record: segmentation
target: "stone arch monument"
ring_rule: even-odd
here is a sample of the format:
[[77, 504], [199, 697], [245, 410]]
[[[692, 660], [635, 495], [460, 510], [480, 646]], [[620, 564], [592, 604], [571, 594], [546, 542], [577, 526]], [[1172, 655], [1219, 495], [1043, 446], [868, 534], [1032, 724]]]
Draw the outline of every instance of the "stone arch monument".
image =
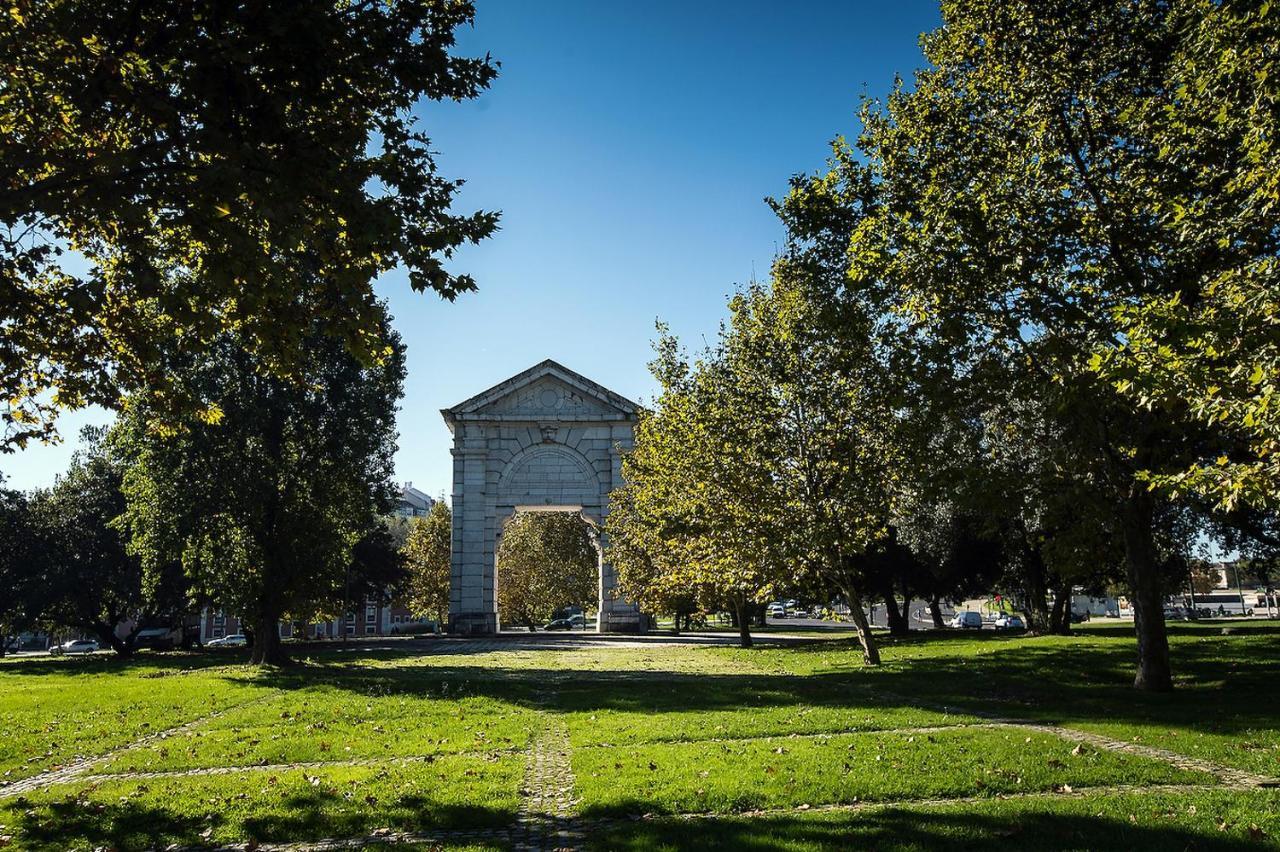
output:
[[[483, 635], [498, 632], [496, 551], [504, 524], [517, 511], [562, 511], [579, 513], [599, 530], [608, 514], [609, 493], [621, 484], [621, 453], [631, 447], [638, 405], [549, 359], [459, 404], [441, 412], [454, 437], [452, 510], [453, 514], [449, 632], [464, 635]], [[612, 568], [600, 558], [599, 632], [639, 632], [647, 628], [647, 618], [618, 594]], [[603, 553], [604, 533], [599, 534]]]

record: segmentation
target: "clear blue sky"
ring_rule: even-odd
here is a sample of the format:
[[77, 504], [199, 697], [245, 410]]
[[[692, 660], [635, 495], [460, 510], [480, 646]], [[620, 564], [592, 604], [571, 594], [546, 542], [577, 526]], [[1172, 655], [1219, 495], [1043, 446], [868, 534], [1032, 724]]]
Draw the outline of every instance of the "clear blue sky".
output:
[[[402, 275], [390, 275], [380, 284], [408, 347], [408, 373], [401, 413], [397, 476], [434, 495], [451, 488], [450, 436], [438, 412], [549, 356], [632, 399], [650, 399], [654, 388], [646, 369], [655, 319], [662, 318], [690, 345], [714, 334], [734, 285], [765, 275], [783, 233], [762, 198], [784, 193], [789, 175], [822, 167], [832, 137], [857, 133], [856, 104], [861, 91], [881, 95], [923, 63], [917, 37], [940, 23], [936, 1], [874, 2], [689, 2], [606, 0], [479, 0], [476, 26], [459, 34], [462, 52], [493, 54], [503, 68], [491, 90], [473, 103], [428, 105], [421, 111], [443, 174], [467, 179], [458, 209], [501, 209], [501, 229], [495, 237], [460, 254], [452, 268], [474, 274], [481, 290], [451, 303], [410, 291]], [[109, 421], [101, 411], [63, 417], [64, 445], [34, 448], [0, 460], [10, 488], [49, 484], [65, 466], [81, 423]]]

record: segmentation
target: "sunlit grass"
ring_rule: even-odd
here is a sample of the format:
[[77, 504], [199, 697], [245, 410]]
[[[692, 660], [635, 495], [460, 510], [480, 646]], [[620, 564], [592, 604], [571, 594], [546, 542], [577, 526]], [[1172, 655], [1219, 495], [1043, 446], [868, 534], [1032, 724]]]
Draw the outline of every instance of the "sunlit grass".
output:
[[574, 766], [584, 813], [622, 815], [638, 813], [727, 812], [868, 801], [1005, 794], [1117, 784], [1212, 784], [1212, 776], [1175, 769], [1167, 763], [1091, 749], [1054, 736], [1007, 729], [955, 729], [924, 734], [878, 733], [700, 743], [656, 744], [624, 749], [601, 747], [574, 750]]
[[[1008, 843], [1019, 848], [1098, 848], [1080, 838], [1121, 837], [1133, 848], [1226, 848], [1275, 835], [1278, 793], [1267, 790], [1218, 795], [1214, 777], [1143, 756], [1076, 748], [1075, 739], [1013, 728], [978, 726], [991, 717], [1023, 719], [1085, 730], [1271, 776], [1279, 775], [1280, 624], [1253, 624], [1232, 636], [1205, 625], [1174, 625], [1170, 636], [1179, 688], [1165, 696], [1132, 690], [1133, 640], [1125, 625], [1098, 623], [1067, 638], [945, 633], [884, 642], [884, 666], [868, 670], [852, 637], [839, 636], [780, 647], [561, 644], [511, 650], [463, 643], [296, 649], [299, 666], [259, 672], [237, 662], [243, 655], [143, 655], [133, 661], [32, 659], [0, 661], [0, 766], [15, 780], [85, 757], [115, 753], [75, 780], [22, 798], [0, 798], [0, 833], [20, 849], [115, 848], [359, 836], [376, 831], [504, 830], [514, 824], [530, 745], [548, 724], [568, 731], [579, 815], [625, 817], [629, 827], [590, 835], [597, 848], [930, 848]], [[634, 815], [715, 812], [717, 820], [628, 822]], [[119, 779], [96, 774], [216, 769], [218, 774]], [[837, 814], [812, 813], [825, 806], [887, 802], [899, 805]], [[743, 821], [733, 814], [757, 808], [790, 810], [796, 815]], [[1152, 785], [1197, 784], [1177, 793], [1141, 790]], [[508, 838], [451, 838], [501, 848]], [[947, 806], [909, 803], [957, 797], [973, 801]], [[1090, 793], [1130, 784], [1140, 792]], [[306, 762], [312, 768], [254, 768]], [[145, 736], [168, 731], [150, 742], [125, 748]]]

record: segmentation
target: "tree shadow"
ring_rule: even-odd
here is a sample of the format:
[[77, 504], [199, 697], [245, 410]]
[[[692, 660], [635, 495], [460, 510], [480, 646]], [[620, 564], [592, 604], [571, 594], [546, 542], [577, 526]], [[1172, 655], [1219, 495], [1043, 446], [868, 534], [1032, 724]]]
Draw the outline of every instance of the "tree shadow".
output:
[[[612, 711], [683, 713], [793, 706], [815, 706], [861, 710], [946, 707], [979, 715], [1010, 716], [1044, 722], [1170, 723], [1198, 732], [1231, 733], [1275, 727], [1272, 709], [1280, 698], [1280, 683], [1273, 674], [1280, 657], [1272, 643], [1250, 643], [1246, 652], [1234, 641], [1175, 642], [1173, 653], [1180, 688], [1169, 694], [1144, 693], [1132, 689], [1132, 647], [999, 636], [979, 638], [982, 653], [929, 655], [895, 660], [875, 670], [860, 667], [854, 647], [838, 640], [805, 647], [813, 673], [800, 675], [613, 670], [603, 671], [545, 666], [504, 668], [488, 659], [471, 663], [461, 656], [450, 664], [388, 667], [375, 661], [346, 659], [341, 666], [317, 664], [260, 674], [260, 684], [288, 691], [322, 685], [366, 695], [477, 696], [527, 707], [571, 712]], [[953, 642], [951, 638], [900, 639], [903, 646]]]
[[125, 659], [115, 654], [96, 653], [88, 655], [64, 656], [45, 655], [37, 656], [7, 657], [0, 659], [0, 682], [7, 675], [38, 676], [55, 675], [125, 673], [156, 677], [227, 666], [240, 666], [248, 661], [248, 652], [243, 649], [221, 649], [215, 652], [157, 652], [143, 651]]
[[121, 797], [120, 802], [102, 802], [84, 794], [47, 802], [15, 801], [4, 818], [18, 848], [45, 849], [91, 848], [128, 849], [161, 849], [176, 844], [193, 849], [214, 846], [213, 837], [233, 835], [243, 841], [286, 842], [367, 836], [375, 830], [388, 828], [399, 831], [424, 832], [508, 827], [515, 819], [515, 811], [478, 804], [443, 803], [419, 794], [402, 796], [387, 802], [361, 802], [359, 807], [344, 807], [344, 797], [332, 789], [319, 789], [287, 796], [260, 813], [237, 819], [235, 806], [209, 804], [202, 813], [181, 813], [182, 803], [171, 809]]
[[588, 849], [602, 850], [696, 849], [771, 852], [778, 850], [912, 850], [955, 849], [1080, 850], [1111, 849], [1138, 850], [1201, 850], [1221, 852], [1259, 848], [1267, 838], [1250, 839], [1247, 827], [1233, 827], [1230, 833], [1220, 831], [1205, 819], [1204, 830], [1177, 824], [1153, 825], [1148, 817], [1139, 825], [1122, 818], [1090, 814], [1085, 807], [1072, 807], [1069, 812], [1034, 803], [1024, 803], [1007, 813], [986, 813], [956, 806], [934, 810], [894, 807], [858, 812], [833, 812], [808, 815], [684, 820], [678, 819], [651, 819], [616, 825], [592, 835]]

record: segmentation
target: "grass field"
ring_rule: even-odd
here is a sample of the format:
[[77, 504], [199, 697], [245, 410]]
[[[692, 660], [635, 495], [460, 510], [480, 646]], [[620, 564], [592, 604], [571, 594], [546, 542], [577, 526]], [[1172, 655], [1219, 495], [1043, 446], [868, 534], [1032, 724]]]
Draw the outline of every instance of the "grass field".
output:
[[[1172, 641], [1179, 688], [1172, 695], [1144, 695], [1129, 688], [1134, 640], [1121, 625], [1087, 627], [1074, 637], [1030, 638], [952, 633], [922, 635], [885, 644], [883, 667], [866, 670], [850, 637], [836, 633], [755, 649], [542, 638], [534, 642], [428, 640], [373, 649], [311, 650], [299, 667], [261, 673], [243, 665], [243, 652], [111, 659], [13, 659], [0, 662], [0, 839], [15, 849], [194, 847], [363, 837], [430, 848], [505, 849], [534, 835], [556, 845], [595, 849], [906, 849], [1011, 847], [1021, 849], [1227, 849], [1275, 846], [1280, 829], [1280, 722], [1280, 624], [1254, 623], [1228, 636], [1212, 625], [1174, 625]], [[548, 841], [546, 816], [570, 834]]]

